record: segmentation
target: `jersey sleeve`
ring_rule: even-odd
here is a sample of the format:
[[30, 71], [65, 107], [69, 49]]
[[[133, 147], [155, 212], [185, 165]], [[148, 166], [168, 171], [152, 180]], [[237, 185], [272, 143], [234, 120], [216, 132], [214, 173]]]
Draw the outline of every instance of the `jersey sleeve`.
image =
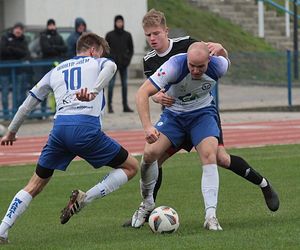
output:
[[117, 69], [117, 67], [115, 63], [108, 59], [99, 60], [98, 58], [99, 74], [96, 81], [94, 89], [91, 90], [92, 93], [99, 93], [103, 88], [107, 86], [110, 80], [111, 80], [115, 73]]
[[211, 56], [210, 59], [210, 63], [209, 61], [207, 72], [206, 70], [205, 74], [217, 81], [220, 78], [225, 75], [229, 67], [229, 60], [222, 56]]
[[199, 41], [191, 37], [190, 37], [187, 39], [187, 43], [188, 47], [192, 44], [196, 42], [197, 42]]
[[43, 101], [52, 90], [50, 84], [50, 78], [52, 71], [53, 70], [51, 70], [28, 92], [34, 97], [40, 101]]
[[149, 77], [149, 79], [155, 87], [159, 90], [160, 90], [164, 88], [168, 85], [176, 82], [181, 72], [180, 62], [178, 60], [175, 55], [175, 57], [172, 57], [167, 61], [160, 67], [159, 67], [157, 71]]
[[144, 74], [148, 79], [153, 73], [153, 70], [151, 68], [147, 63], [144, 58], [143, 60]]

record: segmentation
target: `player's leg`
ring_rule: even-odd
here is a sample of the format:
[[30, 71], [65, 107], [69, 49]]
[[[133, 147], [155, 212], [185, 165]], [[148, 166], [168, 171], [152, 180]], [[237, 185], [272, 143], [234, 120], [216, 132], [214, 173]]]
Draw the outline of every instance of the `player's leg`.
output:
[[116, 190], [121, 186], [131, 179], [135, 176], [138, 170], [138, 163], [137, 159], [130, 155], [128, 153], [124, 148], [121, 148], [120, 153], [114, 158], [112, 162], [108, 163], [107, 165], [113, 167], [111, 168], [115, 168], [107, 175], [96, 185], [90, 189], [86, 192], [86, 196], [84, 200], [84, 204], [91, 203], [94, 199], [101, 198]]
[[[158, 175], [155, 186], [153, 192], [153, 197], [155, 203], [158, 193], [158, 192], [161, 186], [163, 176], [162, 165], [165, 161], [175, 153], [175, 150], [176, 152], [180, 149], [176, 150], [174, 147], [170, 147], [171, 150], [172, 148], [172, 153], [170, 156], [170, 151], [169, 149], [159, 158], [157, 162], [158, 168]], [[131, 227], [132, 222], [132, 218], [128, 219], [121, 225], [124, 227]], [[148, 220], [148, 218], [146, 218], [146, 223]]]
[[133, 112], [133, 110], [129, 107], [128, 102], [127, 94], [128, 84], [127, 85], [128, 77], [128, 71], [127, 67], [123, 67], [125, 68], [119, 69], [121, 81], [122, 89], [122, 96], [123, 112]]
[[104, 164], [114, 168], [111, 172], [106, 175], [101, 181], [91, 188], [86, 192], [77, 189], [72, 191], [69, 202], [66, 206], [62, 211], [60, 219], [62, 224], [67, 223], [72, 216], [80, 211], [84, 207], [96, 199], [102, 198], [112, 192], [118, 189], [132, 178], [134, 177], [138, 170], [138, 162], [133, 156], [129, 155], [127, 151], [122, 147], [119, 153], [110, 163]]
[[193, 121], [187, 127], [190, 131], [191, 138], [193, 145], [195, 145], [196, 150], [201, 159], [203, 172], [202, 173], [201, 187], [202, 193], [204, 199], [205, 211], [205, 218], [204, 227], [209, 230], [222, 230], [222, 229], [218, 222], [216, 214], [217, 204], [218, 198], [219, 182], [219, 178], [217, 164], [217, 160], [218, 140], [220, 132], [218, 125], [218, 120], [217, 111], [214, 106], [209, 106], [191, 114], [191, 117], [188, 117], [185, 119]]
[[223, 146], [218, 146], [218, 165], [223, 167], [227, 169], [240, 176], [246, 180], [260, 187], [262, 191], [267, 207], [272, 211], [277, 211], [279, 207], [280, 202], [277, 194], [273, 187], [271, 186], [270, 182], [252, 167], [242, 157], [228, 154]]
[[271, 211], [276, 211], [279, 207], [279, 200], [278, 196], [276, 192], [267, 179], [265, 178], [258, 172], [252, 167], [250, 166], [246, 160], [239, 156], [231, 155], [227, 153], [224, 146], [223, 135], [220, 117], [218, 112], [218, 126], [220, 131], [219, 140], [219, 144], [217, 156], [217, 161], [218, 165], [224, 168], [229, 170], [247, 180], [255, 185], [258, 185], [261, 189], [266, 203], [268, 207]]
[[279, 207], [279, 200], [278, 196], [276, 192], [267, 179], [265, 178], [245, 161], [242, 157], [233, 155], [227, 153], [224, 146], [222, 128], [220, 123], [218, 124], [220, 131], [219, 144], [217, 156], [217, 161], [218, 165], [224, 168], [229, 170], [255, 185], [258, 185], [261, 189], [266, 203], [268, 207], [271, 211], [276, 211]]
[[[157, 161], [158, 167], [158, 176], [155, 187], [154, 188], [153, 195], [154, 201], [156, 200], [158, 192], [160, 188], [162, 182], [163, 174], [162, 167], [164, 162], [171, 157], [176, 153], [182, 149], [182, 146], [177, 147], [171, 146], [163, 153]], [[188, 151], [190, 151], [189, 149]]]
[[144, 154], [141, 161], [140, 167], [141, 173], [140, 186], [142, 198], [142, 201], [139, 207], [135, 212], [132, 217], [132, 227], [139, 228], [145, 223], [146, 219], [154, 208], [155, 208], [155, 204], [153, 194], [155, 185], [158, 178], [158, 166], [157, 161], [165, 151], [167, 149], [171, 146], [171, 143], [167, 136], [161, 133], [158, 140], [154, 144], [145, 144]]
[[128, 154], [128, 151], [126, 150], [115, 141], [107, 136], [101, 131], [98, 129], [93, 130], [93, 129], [88, 128], [83, 134], [88, 138], [91, 136], [93, 138], [93, 142], [88, 143], [89, 139], [85, 144], [84, 137], [77, 145], [72, 148], [73, 152], [90, 163], [90, 164], [96, 168], [100, 168], [102, 166], [109, 166], [114, 169], [97, 184], [87, 191], [86, 193], [79, 190], [74, 190], [67, 205], [63, 210], [60, 218], [62, 224], [65, 224], [74, 214], [79, 212], [84, 206], [90, 203], [97, 198], [101, 198], [116, 190], [137, 174], [138, 166], [138, 162], [135, 158]]
[[112, 164], [107, 164], [114, 168], [111, 172], [104, 177], [100, 182], [88, 190], [86, 193], [80, 190], [73, 190], [69, 202], [62, 212], [60, 219], [62, 224], [64, 224], [75, 214], [79, 212], [82, 208], [96, 199], [101, 198], [116, 190], [121, 186], [128, 182], [137, 172], [138, 168], [138, 161], [134, 157], [130, 155], [122, 148], [123, 153], [126, 153], [127, 158], [120, 166], [117, 162], [117, 159], [113, 159], [116, 161]]
[[34, 197], [38, 195], [43, 189], [49, 181], [53, 174], [53, 170], [43, 168], [38, 165], [34, 174], [31, 178], [27, 185], [16, 194], [12, 200], [6, 213], [0, 225], [0, 244], [8, 243], [8, 233], [9, 229], [13, 226], [18, 217], [20, 217], [27, 208]]
[[219, 179], [218, 171], [216, 162], [217, 148], [218, 142], [217, 138], [213, 137], [207, 137], [199, 143], [196, 147], [196, 149], [201, 159], [203, 172], [202, 175], [201, 187], [202, 193], [204, 199], [205, 211], [205, 220], [204, 227], [210, 230], [222, 230], [222, 229], [218, 222], [216, 214], [217, 204], [218, 199]]
[[[157, 161], [158, 169], [158, 175], [153, 192], [153, 196], [154, 202], [155, 203], [158, 193], [159, 190], [161, 186], [163, 175], [163, 169], [162, 171], [163, 164], [164, 162], [177, 152], [182, 149], [182, 147], [178, 147], [176, 148], [172, 146], [170, 148], [165, 151]], [[132, 222], [132, 218], [131, 218], [127, 220], [121, 225], [124, 227], [131, 227]], [[148, 222], [148, 217], [146, 217], [146, 222]], [[191, 149], [187, 150], [188, 151], [192, 150]]]
[[114, 113], [113, 107], [112, 104], [113, 95], [113, 91], [115, 84], [116, 77], [117, 71], [110, 81], [108, 87], [108, 93], [107, 97], [108, 103], [108, 112], [110, 113]]

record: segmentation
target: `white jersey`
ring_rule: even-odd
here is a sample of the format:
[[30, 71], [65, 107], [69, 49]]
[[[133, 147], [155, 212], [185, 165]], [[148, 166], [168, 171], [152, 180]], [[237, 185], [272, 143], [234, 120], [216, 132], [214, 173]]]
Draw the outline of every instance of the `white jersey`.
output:
[[175, 103], [170, 107], [166, 107], [166, 109], [177, 113], [193, 111], [210, 105], [213, 99], [211, 91], [220, 77], [226, 73], [228, 69], [229, 63], [227, 59], [221, 56], [211, 56], [208, 65], [207, 71], [202, 75], [201, 79], [193, 79], [188, 69], [187, 60], [187, 53], [182, 53], [172, 57], [159, 68], [149, 79], [158, 90], [165, 89], [167, 94], [175, 98]]
[[[59, 115], [88, 115], [96, 117], [101, 117], [101, 111], [105, 104], [104, 94], [103, 89], [101, 90], [93, 101], [88, 102], [84, 102], [77, 100], [75, 93], [79, 91], [82, 88], [86, 88], [90, 91], [95, 88], [98, 76], [103, 68], [109, 66], [114, 66], [113, 69], [115, 68], [115, 64], [107, 58], [97, 58], [82, 56], [78, 56], [63, 62], [49, 72], [32, 88], [30, 92], [33, 96], [41, 101], [45, 99], [50, 92], [53, 90], [56, 102], [56, 112], [55, 117]], [[111, 77], [115, 74], [112, 70]]]

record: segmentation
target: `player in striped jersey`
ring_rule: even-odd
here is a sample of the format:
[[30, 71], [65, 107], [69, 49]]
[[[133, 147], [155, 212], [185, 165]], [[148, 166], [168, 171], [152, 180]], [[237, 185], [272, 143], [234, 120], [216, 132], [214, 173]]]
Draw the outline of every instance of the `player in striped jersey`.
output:
[[[144, 58], [144, 74], [149, 77], [165, 62], [172, 56], [181, 53], [186, 53], [189, 45], [197, 41], [188, 36], [179, 38], [169, 39], [165, 16], [162, 12], [152, 9], [143, 17], [143, 28], [148, 44], [153, 48]], [[219, 145], [217, 155], [217, 161], [218, 165], [233, 172], [238, 175], [261, 188], [267, 207], [272, 211], [278, 210], [279, 206], [279, 200], [278, 196], [266, 178], [263, 177], [248, 164], [242, 157], [228, 154], [224, 147], [221, 124], [219, 124], [220, 133], [219, 140]], [[159, 174], [153, 194], [155, 200], [162, 181], [162, 166], [163, 162], [179, 150], [183, 148], [190, 152], [192, 146], [190, 142], [186, 141], [184, 144], [176, 148], [172, 147], [168, 150], [165, 153], [158, 161], [159, 170]], [[163, 90], [151, 98], [156, 102], [166, 106], [171, 106], [174, 101], [173, 97], [166, 95]], [[211, 55], [228, 56], [226, 51], [219, 43], [207, 43]], [[145, 208], [145, 219], [152, 212]], [[131, 220], [124, 222], [123, 226], [131, 226]]]
[[[36, 86], [31, 89], [30, 94], [18, 110], [8, 128], [8, 133], [1, 139], [1, 145], [12, 145], [16, 139], [16, 134], [26, 116], [53, 90], [57, 108], [53, 128], [39, 158], [35, 173], [26, 186], [15, 195], [0, 225], [0, 244], [8, 243], [8, 232], [15, 222], [27, 208], [34, 197], [40, 193], [52, 177], [54, 170], [66, 170], [69, 164], [76, 156], [80, 156], [97, 169], [105, 165], [114, 169], [96, 185], [90, 189], [86, 193], [79, 190], [74, 190], [66, 207], [61, 213], [61, 224], [66, 223], [74, 213], [78, 213], [80, 209], [97, 198], [101, 198], [114, 191], [129, 180], [136, 174], [138, 167], [138, 162], [119, 144], [104, 133], [101, 129], [101, 111], [104, 101], [103, 89], [108, 83], [116, 71], [116, 64], [105, 58], [100, 58], [108, 48], [108, 44], [104, 39], [93, 33], [86, 33], [80, 37], [77, 43], [77, 56], [60, 64], [44, 76]], [[80, 100], [87, 100], [90, 102], [84, 102]]]

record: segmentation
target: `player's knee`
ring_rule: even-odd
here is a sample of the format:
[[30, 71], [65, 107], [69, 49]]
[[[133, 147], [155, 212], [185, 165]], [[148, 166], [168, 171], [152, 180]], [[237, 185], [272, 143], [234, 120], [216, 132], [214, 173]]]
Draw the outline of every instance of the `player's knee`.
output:
[[133, 178], [137, 173], [138, 172], [138, 168], [139, 164], [136, 158], [130, 155], [129, 155], [124, 165], [123, 164], [123, 168], [127, 169], [126, 170], [126, 171], [128, 178], [129, 179]]
[[137, 174], [139, 166], [139, 164], [138, 160], [134, 157], [130, 156], [132, 159], [132, 163], [130, 168], [133, 176]]
[[211, 150], [207, 150], [207, 151], [202, 152], [201, 159], [203, 164], [212, 164], [216, 163], [216, 154], [215, 152]]
[[225, 151], [223, 150], [219, 151], [218, 149], [217, 158], [217, 164], [222, 167], [227, 168], [230, 166], [230, 155]]
[[145, 149], [143, 157], [144, 162], [149, 163], [149, 162], [153, 162], [157, 160], [158, 160], [159, 156], [159, 154], [158, 150], [152, 147], [150, 148]]

